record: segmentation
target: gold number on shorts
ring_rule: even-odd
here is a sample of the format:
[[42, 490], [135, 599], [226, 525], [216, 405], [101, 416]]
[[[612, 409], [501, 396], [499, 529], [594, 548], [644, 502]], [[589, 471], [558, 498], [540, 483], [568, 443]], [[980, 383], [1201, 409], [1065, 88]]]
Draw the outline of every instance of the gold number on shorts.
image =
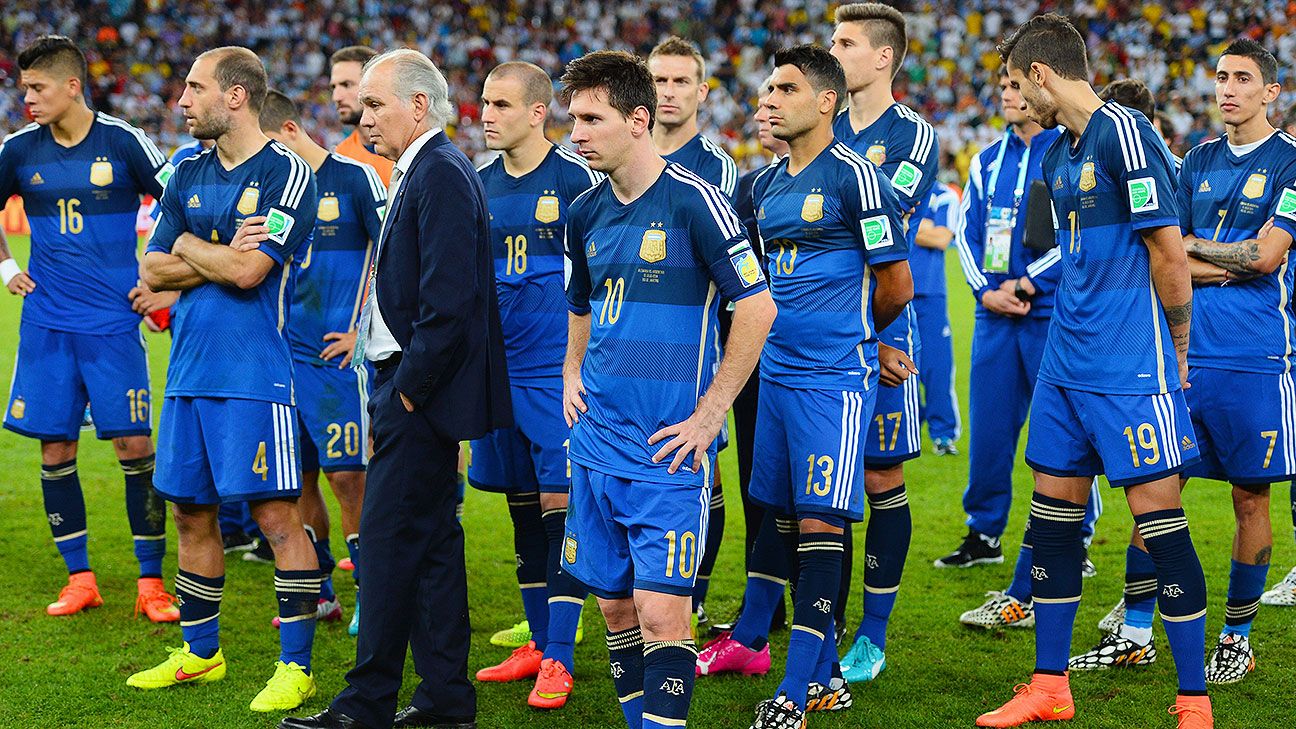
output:
[[567, 455], [566, 459], [566, 476], [569, 481], [572, 475], [571, 463], [569, 455], [570, 447], [570, 438], [563, 440], [563, 446]]
[[343, 452], [337, 449], [338, 442], [342, 440], [342, 447], [347, 456], [355, 456], [359, 454], [360, 444], [360, 430], [358, 424], [354, 422], [349, 422], [342, 424], [334, 422], [327, 425], [326, 429], [330, 437], [326, 447], [326, 457], [335, 459], [343, 457]]
[[693, 575], [697, 553], [697, 537], [692, 531], [686, 531], [677, 537], [676, 530], [670, 530], [665, 535], [668, 551], [666, 563], [665, 576], [669, 578], [673, 576], [675, 566], [678, 542], [678, 565], [679, 577], [687, 579]]
[[260, 441], [256, 454], [252, 463], [251, 470], [260, 476], [262, 481], [266, 481], [268, 472], [267, 457], [267, 447], [265, 441]]
[[1260, 432], [1260, 436], [1267, 439], [1269, 441], [1261, 469], [1267, 469], [1270, 464], [1272, 455], [1275, 448], [1278, 432], [1274, 430]]
[[132, 423], [148, 422], [149, 418], [149, 391], [147, 388], [127, 389], [128, 406]]
[[[820, 496], [825, 496], [831, 491], [833, 474], [835, 465], [833, 458], [824, 454], [816, 459], [815, 454], [811, 454], [807, 457], [808, 467], [806, 482], [806, 495], [814, 494]], [[819, 473], [822, 477], [822, 481], [815, 480], [816, 472], [816, 465], [820, 468]]]
[[[1160, 448], [1157, 441], [1155, 430], [1151, 424], [1146, 422], [1139, 425], [1136, 430], [1128, 425], [1123, 432], [1127, 439], [1130, 447], [1133, 466], [1138, 469], [1142, 465], [1153, 465], [1159, 462], [1161, 458]], [[1139, 449], [1151, 451], [1151, 455], [1140, 458]]]
[[[892, 412], [890, 413], [877, 415], [874, 419], [877, 425], [879, 442], [879, 450], [895, 450], [903, 418], [903, 412]], [[886, 437], [886, 428], [885, 421], [893, 421], [894, 426], [891, 435], [889, 447], [887, 444]]]

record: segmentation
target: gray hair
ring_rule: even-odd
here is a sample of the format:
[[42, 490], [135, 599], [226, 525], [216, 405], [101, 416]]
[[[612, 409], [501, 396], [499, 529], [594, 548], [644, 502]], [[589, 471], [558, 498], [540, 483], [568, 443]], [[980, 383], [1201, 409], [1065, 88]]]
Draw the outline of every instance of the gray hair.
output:
[[454, 109], [448, 98], [448, 85], [446, 79], [429, 58], [418, 51], [410, 49], [396, 49], [376, 56], [364, 64], [362, 78], [369, 75], [375, 67], [387, 62], [393, 63], [393, 92], [408, 104], [420, 92], [429, 98], [429, 114], [432, 125], [444, 127], [454, 116]]

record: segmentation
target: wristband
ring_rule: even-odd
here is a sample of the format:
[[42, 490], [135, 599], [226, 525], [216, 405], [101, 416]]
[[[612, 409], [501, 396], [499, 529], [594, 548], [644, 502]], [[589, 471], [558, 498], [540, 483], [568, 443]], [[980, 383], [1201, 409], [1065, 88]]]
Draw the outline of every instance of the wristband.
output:
[[22, 273], [22, 269], [13, 258], [0, 261], [0, 277], [6, 286], [10, 283], [13, 278]]
[[1019, 278], [1015, 283], [1014, 292], [1014, 296], [1021, 301], [1028, 302], [1033, 299], [1033, 295], [1029, 294], [1021, 284], [1021, 279]]

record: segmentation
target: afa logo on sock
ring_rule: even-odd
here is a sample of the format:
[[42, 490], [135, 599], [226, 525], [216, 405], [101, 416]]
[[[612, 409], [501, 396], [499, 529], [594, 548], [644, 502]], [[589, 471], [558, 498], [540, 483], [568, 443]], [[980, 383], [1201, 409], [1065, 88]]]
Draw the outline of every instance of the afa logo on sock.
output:
[[1031, 571], [1032, 579], [1037, 580], [1045, 580], [1049, 578], [1048, 574], [1044, 568], [1039, 566], [1032, 566]]
[[626, 672], [619, 661], [610, 663], [610, 671], [612, 679], [620, 679]]
[[679, 678], [667, 677], [660, 688], [661, 691], [673, 696], [680, 696], [684, 695], [685, 687], [683, 680]]
[[813, 603], [813, 607], [825, 614], [831, 613], [832, 608], [832, 601], [826, 598], [820, 598]]
[[1186, 592], [1176, 583], [1175, 583], [1165, 585], [1162, 591], [1163, 595], [1169, 598], [1175, 598], [1183, 596]]

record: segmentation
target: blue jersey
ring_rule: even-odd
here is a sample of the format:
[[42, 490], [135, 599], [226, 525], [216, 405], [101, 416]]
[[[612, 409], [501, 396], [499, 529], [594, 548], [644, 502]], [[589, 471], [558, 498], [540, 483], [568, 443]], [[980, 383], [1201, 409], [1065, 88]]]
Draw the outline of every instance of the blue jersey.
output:
[[138, 281], [136, 220], [142, 195], [160, 196], [172, 169], [162, 154], [141, 130], [106, 114], [96, 113], [86, 138], [76, 145], [66, 148], [55, 141], [49, 128], [33, 123], [6, 137], [0, 148], [0, 201], [21, 194], [31, 230], [31, 253], [27, 269], [37, 288], [24, 299], [23, 322], [71, 333], [115, 334], [138, 328], [141, 317], [131, 310], [128, 294]]
[[563, 289], [564, 263], [563, 238], [568, 208], [573, 200], [601, 179], [578, 154], [555, 144], [537, 168], [518, 178], [506, 172], [502, 155], [479, 169], [490, 211], [490, 229], [497, 293], [509, 375], [512, 382], [561, 386], [561, 373], [567, 341], [567, 317]]
[[[914, 249], [918, 223], [926, 211], [930, 192], [936, 181], [939, 149], [934, 129], [913, 110], [899, 103], [893, 103], [879, 118], [867, 127], [857, 132], [852, 128], [848, 109], [843, 109], [833, 121], [834, 136], [879, 167], [890, 180], [892, 188], [905, 212], [906, 242], [910, 250]], [[881, 333], [880, 341], [908, 353], [912, 357], [917, 356], [918, 340], [914, 309], [910, 304], [901, 316]]]
[[169, 252], [182, 233], [188, 232], [205, 241], [228, 245], [245, 217], [266, 216], [271, 236], [257, 250], [273, 259], [274, 265], [260, 285], [247, 290], [208, 282], [183, 292], [172, 310], [173, 336], [166, 395], [259, 400], [292, 405], [292, 357], [284, 329], [294, 285], [294, 254], [309, 239], [317, 211], [316, 185], [310, 166], [284, 146], [273, 141], [232, 170], [225, 169], [213, 148], [180, 163], [160, 202], [161, 211], [148, 244], [148, 252]]
[[[910, 254], [910, 263], [916, 296], [937, 296], [942, 297], [946, 295], [945, 271], [945, 251], [915, 245]], [[937, 183], [930, 194], [926, 212], [922, 219], [929, 220], [935, 226], [947, 229], [952, 233], [957, 229], [960, 212], [959, 192], [951, 186], [943, 183]]]
[[173, 166], [184, 160], [197, 155], [202, 152], [204, 148], [200, 140], [193, 140], [176, 148], [169, 160]]
[[326, 345], [324, 335], [333, 332], [348, 332], [355, 328], [374, 245], [380, 236], [381, 219], [386, 203], [386, 190], [373, 167], [332, 152], [315, 173], [318, 206], [311, 245], [300, 257], [301, 263], [290, 307], [288, 336], [295, 361], [322, 366], [337, 366], [318, 357]]
[[[1185, 157], [1179, 178], [1178, 200], [1180, 224], [1184, 233], [1208, 240], [1233, 243], [1254, 238], [1267, 220], [1296, 237], [1296, 138], [1277, 130], [1257, 148], [1240, 157], [1231, 152], [1226, 138], [1218, 138], [1195, 147]], [[1203, 286], [1195, 289], [1189, 356], [1190, 366], [1246, 372], [1287, 373], [1291, 371], [1296, 334], [1291, 304], [1294, 274], [1289, 255], [1274, 272], [1249, 281], [1231, 282], [1225, 286]]]
[[698, 134], [676, 151], [664, 156], [665, 160], [677, 163], [722, 191], [727, 199], [732, 202], [735, 196], [738, 178], [737, 166], [729, 154], [720, 146], [702, 135]]
[[669, 162], [657, 181], [636, 200], [623, 205], [606, 179], [576, 199], [567, 212], [566, 247], [570, 268], [566, 291], [569, 310], [579, 315], [591, 315], [591, 333], [581, 372], [588, 408], [572, 430], [570, 457], [577, 464], [618, 477], [667, 483], [696, 483], [698, 475], [683, 469], [668, 475], [669, 460], [655, 465], [650, 458], [662, 446], [649, 446], [648, 437], [661, 428], [687, 419], [711, 383], [717, 350], [717, 311], [720, 298], [736, 301], [766, 289], [764, 276], [738, 219], [721, 192], [681, 166]]
[[1179, 223], [1172, 158], [1150, 123], [1142, 114], [1109, 101], [1095, 112], [1078, 140], [1066, 132], [1044, 153], [1043, 170], [1052, 190], [1053, 209], [1063, 269], [1038, 378], [1060, 387], [1112, 395], [1160, 394], [1180, 389], [1176, 355], [1161, 304], [1152, 281], [1149, 253], [1140, 233]]
[[874, 388], [877, 378], [877, 337], [871, 316], [871, 265], [905, 259], [909, 255], [903, 232], [903, 210], [887, 179], [877, 168], [839, 142], [834, 142], [795, 176], [788, 173], [789, 160], [785, 158], [755, 181], [753, 198], [768, 265], [770, 290], [779, 311], [761, 357], [761, 377], [787, 387], [859, 391]]

